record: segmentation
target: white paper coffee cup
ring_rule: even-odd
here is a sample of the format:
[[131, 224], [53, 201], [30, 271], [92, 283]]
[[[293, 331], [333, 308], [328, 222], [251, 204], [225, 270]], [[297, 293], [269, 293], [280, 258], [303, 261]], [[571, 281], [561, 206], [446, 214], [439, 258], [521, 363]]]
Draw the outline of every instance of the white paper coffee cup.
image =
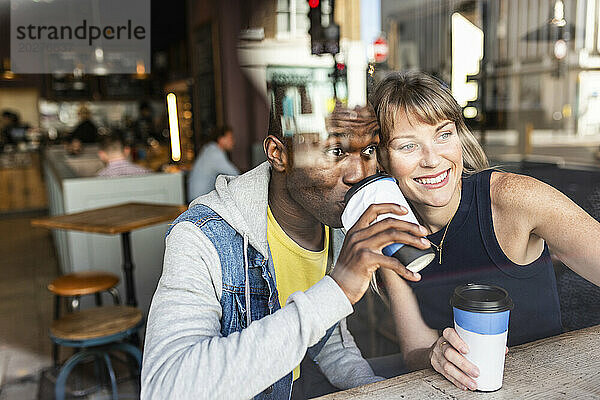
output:
[[469, 351], [464, 357], [477, 366], [480, 371], [480, 376], [474, 379], [477, 384], [477, 391], [495, 391], [502, 387], [505, 356], [505, 348], [507, 340], [510, 311], [513, 307], [513, 303], [505, 289], [496, 286], [479, 284], [468, 284], [457, 287], [454, 292], [451, 301], [453, 309], [455, 329], [460, 337], [469, 346]]
[[[367, 208], [372, 204], [392, 203], [401, 205], [408, 210], [408, 214], [400, 216], [392, 213], [380, 215], [377, 221], [390, 217], [410, 222], [415, 224], [419, 224], [410, 207], [399, 188], [396, 180], [388, 174], [380, 173], [368, 177], [355, 184], [347, 193], [345, 197], [346, 205], [342, 215], [342, 224], [347, 232], [362, 215]], [[431, 248], [424, 250], [400, 243], [394, 243], [381, 250], [384, 255], [397, 258], [407, 269], [415, 273], [427, 266], [434, 259], [435, 254]]]

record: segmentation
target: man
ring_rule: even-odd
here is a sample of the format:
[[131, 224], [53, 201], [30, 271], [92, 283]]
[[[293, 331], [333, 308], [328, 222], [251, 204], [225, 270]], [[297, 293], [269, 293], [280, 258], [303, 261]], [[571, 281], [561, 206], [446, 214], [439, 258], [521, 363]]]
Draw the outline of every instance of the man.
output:
[[392, 242], [404, 242], [420, 248], [428, 247], [415, 238], [424, 236], [417, 226], [391, 218], [371, 224], [380, 215], [391, 212], [406, 214], [398, 205], [372, 205], [346, 236], [334, 267], [326, 276], [324, 265], [329, 265], [329, 227], [340, 227], [344, 196], [350, 186], [376, 171], [375, 149], [379, 141], [377, 124], [371, 107], [345, 111], [338, 107], [329, 119], [323, 135], [297, 135], [291, 138], [282, 136], [281, 126], [272, 119], [264, 147], [268, 161], [238, 177], [218, 177], [215, 191], [195, 200], [187, 211], [176, 220], [167, 236], [163, 273], [154, 296], [148, 319], [142, 374], [142, 399], [190, 398], [263, 399], [287, 399], [298, 389], [306, 395], [306, 386], [298, 387], [304, 375], [297, 367], [306, 355], [336, 389], [344, 389], [381, 380], [362, 357], [346, 327], [345, 318], [368, 288], [373, 272], [380, 267], [390, 268], [409, 280], [419, 280], [395, 259], [381, 255], [381, 249]]
[[123, 142], [118, 132], [113, 132], [113, 134], [103, 139], [98, 154], [99, 158], [107, 165], [97, 173], [97, 176], [104, 177], [111, 177], [133, 175], [140, 175], [150, 173], [151, 171], [133, 163], [128, 158], [130, 153], [130, 149], [128, 146], [124, 146]]
[[89, 109], [85, 105], [81, 105], [78, 111], [79, 124], [76, 126], [71, 134], [71, 139], [80, 141], [81, 144], [96, 143], [98, 140], [97, 128], [91, 119], [91, 113]]
[[14, 140], [13, 130], [18, 127], [19, 118], [17, 114], [11, 111], [5, 110], [2, 114], [0, 118], [0, 150], [7, 144], [15, 144], [15, 138]]
[[156, 130], [152, 107], [149, 102], [144, 101], [139, 104], [139, 116], [133, 126], [135, 136], [134, 141], [137, 144], [147, 146], [154, 140], [159, 140], [161, 139]]
[[188, 198], [190, 201], [201, 195], [208, 193], [215, 188], [215, 181], [218, 175], [239, 175], [238, 169], [232, 164], [227, 155], [233, 148], [235, 144], [235, 140], [232, 129], [228, 127], [216, 128], [213, 134], [212, 141], [203, 146], [198, 156], [195, 161], [188, 178]]
[[91, 112], [85, 105], [81, 105], [78, 111], [79, 122], [78, 124], [71, 133], [70, 139], [66, 147], [69, 154], [74, 155], [80, 154], [83, 150], [83, 144], [97, 143], [98, 139], [98, 131], [96, 126], [91, 119]]

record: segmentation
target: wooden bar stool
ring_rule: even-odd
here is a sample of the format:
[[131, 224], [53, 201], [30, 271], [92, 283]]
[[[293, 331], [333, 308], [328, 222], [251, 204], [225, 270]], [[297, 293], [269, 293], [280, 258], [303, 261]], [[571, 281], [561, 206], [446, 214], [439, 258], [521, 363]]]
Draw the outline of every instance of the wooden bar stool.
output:
[[141, 368], [141, 352], [137, 347], [122, 341], [137, 333], [144, 323], [141, 311], [133, 307], [116, 305], [116, 306], [99, 307], [68, 314], [52, 323], [49, 336], [56, 345], [72, 347], [80, 349], [63, 364], [58, 374], [55, 385], [55, 399], [60, 400], [65, 398], [65, 388], [67, 379], [75, 366], [84, 359], [92, 357], [104, 361], [109, 376], [112, 395], [112, 399], [118, 399], [116, 376], [109, 357], [109, 351], [121, 351], [132, 357], [135, 361], [136, 369], [135, 374], [139, 375]]
[[[52, 281], [47, 287], [55, 296], [54, 307], [54, 320], [60, 319], [61, 302], [61, 298], [69, 299], [68, 304], [69, 310], [74, 311], [79, 310], [80, 300], [80, 296], [87, 295], [95, 295], [96, 306], [102, 306], [102, 301], [101, 296], [102, 292], [106, 291], [112, 296], [114, 304], [120, 304], [120, 297], [116, 286], [119, 282], [119, 277], [114, 274], [102, 271], [82, 271], [61, 276]], [[54, 365], [58, 366], [58, 345], [53, 344], [53, 355]]]
[[108, 291], [116, 302], [120, 304], [120, 300], [116, 286], [119, 282], [119, 277], [112, 273], [101, 271], [83, 271], [68, 274], [58, 277], [48, 285], [48, 289], [57, 296], [71, 298], [75, 299], [71, 303], [71, 308], [75, 310], [78, 309], [80, 296], [95, 294], [97, 305], [102, 305], [101, 292]]

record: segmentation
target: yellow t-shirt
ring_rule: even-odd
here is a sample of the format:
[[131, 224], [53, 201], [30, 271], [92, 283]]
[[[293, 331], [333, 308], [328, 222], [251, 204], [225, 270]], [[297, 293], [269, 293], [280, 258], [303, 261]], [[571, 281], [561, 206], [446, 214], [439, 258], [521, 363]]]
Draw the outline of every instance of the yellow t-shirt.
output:
[[[325, 276], [328, 256], [329, 238], [329, 229], [325, 226], [324, 249], [317, 252], [307, 250], [303, 248], [295, 242], [284, 232], [275, 219], [269, 207], [268, 212], [267, 237], [275, 271], [276, 285], [279, 295], [279, 300], [281, 307], [285, 306], [288, 296], [297, 291], [305, 291]], [[293, 380], [296, 380], [300, 375], [300, 368], [298, 365], [293, 372]]]

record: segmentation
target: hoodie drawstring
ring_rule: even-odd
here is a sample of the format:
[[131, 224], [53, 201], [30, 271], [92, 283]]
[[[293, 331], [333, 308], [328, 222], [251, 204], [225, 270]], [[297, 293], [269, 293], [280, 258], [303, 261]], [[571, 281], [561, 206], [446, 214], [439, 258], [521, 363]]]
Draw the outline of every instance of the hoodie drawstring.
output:
[[248, 237], [244, 234], [243, 238], [244, 242], [244, 256], [245, 278], [245, 292], [246, 314], [246, 321], [248, 327], [251, 322], [251, 314], [250, 291], [249, 273], [248, 252]]

